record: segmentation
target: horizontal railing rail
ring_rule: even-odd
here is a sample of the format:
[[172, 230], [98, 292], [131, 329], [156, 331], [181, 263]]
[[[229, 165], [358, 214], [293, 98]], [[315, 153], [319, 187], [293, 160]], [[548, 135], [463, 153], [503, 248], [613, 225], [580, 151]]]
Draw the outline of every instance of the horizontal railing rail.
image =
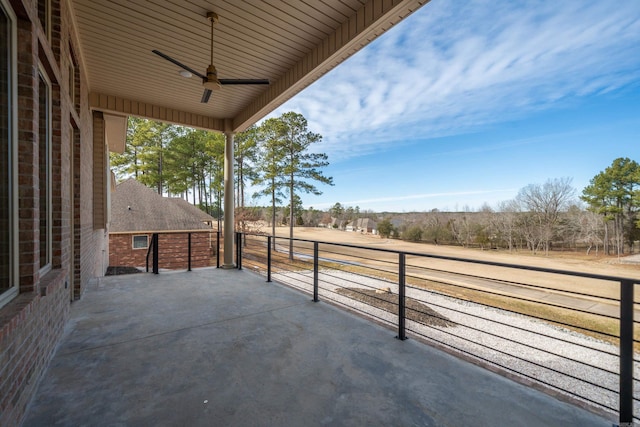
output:
[[578, 403], [582, 402], [597, 410], [617, 415], [620, 425], [629, 425], [640, 418], [640, 401], [633, 388], [640, 390], [640, 337], [635, 314], [640, 312], [640, 301], [636, 301], [634, 289], [640, 283], [640, 279], [499, 262], [347, 244], [239, 233], [236, 240], [238, 265], [286, 285], [310, 294], [314, 301], [325, 300], [348, 308], [397, 329], [397, 338], [406, 339], [409, 334], [541, 387], [554, 390]]
[[149, 272], [149, 265], [151, 264], [153, 274], [159, 274], [161, 268], [173, 270], [178, 269], [185, 269], [190, 272], [194, 266], [199, 267], [214, 265], [212, 260], [213, 252], [215, 252], [216, 261], [215, 266], [220, 267], [220, 250], [221, 232], [213, 230], [197, 231], [181, 231], [152, 233], [146, 256], [146, 271]]

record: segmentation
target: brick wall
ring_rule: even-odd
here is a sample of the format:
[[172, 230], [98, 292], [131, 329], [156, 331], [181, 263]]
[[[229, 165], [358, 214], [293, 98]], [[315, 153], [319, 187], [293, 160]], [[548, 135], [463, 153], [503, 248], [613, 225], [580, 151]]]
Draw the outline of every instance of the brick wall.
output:
[[69, 293], [65, 286], [65, 271], [58, 271], [49, 275], [40, 284], [42, 294], [30, 293], [23, 293], [0, 311], [0, 384], [0, 425], [5, 426], [19, 425], [38, 383], [39, 379], [53, 354], [56, 345], [63, 332], [69, 311]]
[[[80, 70], [81, 79], [80, 92], [81, 90], [80, 119], [81, 126], [79, 128], [80, 137], [79, 192], [80, 197], [79, 206], [79, 212], [80, 222], [74, 225], [79, 228], [80, 277], [80, 282], [75, 284], [74, 299], [80, 299], [89, 281], [96, 277], [103, 276], [108, 264], [108, 235], [105, 229], [94, 229], [93, 221], [94, 197], [93, 179], [94, 155], [93, 132], [93, 117], [89, 107], [89, 98], [84, 72]], [[65, 59], [71, 55], [64, 55]], [[69, 107], [73, 108], [72, 101]], [[78, 48], [73, 50], [78, 53]]]
[[73, 254], [73, 263], [71, 275], [71, 282], [73, 289], [73, 299], [79, 299], [83, 291], [81, 270], [82, 239], [81, 216], [81, 155], [82, 151], [81, 136], [81, 132], [77, 127], [73, 126], [70, 130], [72, 140], [71, 144], [70, 163], [72, 170], [73, 178], [70, 190], [73, 194], [71, 207], [72, 211], [71, 217], [73, 221], [73, 226], [71, 231], [70, 250]]
[[[17, 167], [19, 258], [19, 295], [0, 309], [0, 426], [18, 426], [24, 416], [26, 408], [63, 332], [71, 308], [71, 300], [80, 298], [90, 280], [103, 274], [107, 265], [108, 247], [106, 230], [93, 228], [93, 133], [91, 112], [89, 108], [86, 75], [76, 63], [76, 96], [71, 100], [69, 85], [71, 51], [78, 52], [79, 40], [72, 23], [70, 11], [66, 9], [67, 1], [51, 0], [51, 39], [43, 32], [38, 17], [38, 2], [27, 0], [10, 0], [17, 18], [18, 42], [18, 152]], [[51, 83], [52, 95], [52, 269], [41, 276], [40, 271], [38, 152], [38, 66], [40, 62]]]
[[[159, 234], [159, 268], [170, 269], [186, 269], [188, 265], [188, 233]], [[109, 234], [109, 265], [115, 266], [146, 267], [146, 262], [147, 249], [132, 249], [132, 240], [134, 235], [140, 235], [140, 233], [130, 234]], [[192, 268], [206, 267], [211, 266], [211, 252], [210, 243], [215, 236], [209, 230], [204, 232], [192, 233], [192, 240], [191, 245], [192, 257], [191, 264]], [[149, 267], [151, 270], [152, 255], [149, 257]], [[149, 243], [151, 242], [151, 235], [147, 234]]]

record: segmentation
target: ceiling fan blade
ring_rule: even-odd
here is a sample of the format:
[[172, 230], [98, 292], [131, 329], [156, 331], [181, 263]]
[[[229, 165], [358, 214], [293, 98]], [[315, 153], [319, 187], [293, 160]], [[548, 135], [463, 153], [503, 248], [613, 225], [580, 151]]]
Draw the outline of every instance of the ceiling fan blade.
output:
[[202, 96], [201, 103], [208, 103], [209, 100], [212, 93], [213, 92], [209, 89], [205, 89]]
[[189, 72], [199, 77], [204, 80], [206, 80], [206, 76], [183, 64], [178, 61], [159, 51], [154, 49], [152, 52], [165, 59], [172, 63]]
[[270, 84], [269, 79], [217, 79], [221, 85], [266, 85]]

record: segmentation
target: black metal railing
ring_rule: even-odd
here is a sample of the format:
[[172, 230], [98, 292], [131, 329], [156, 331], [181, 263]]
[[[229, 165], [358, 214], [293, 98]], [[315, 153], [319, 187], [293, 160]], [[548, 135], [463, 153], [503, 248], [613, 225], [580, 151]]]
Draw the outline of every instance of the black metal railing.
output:
[[158, 237], [158, 233], [153, 233], [150, 242], [146, 256], [146, 272], [149, 272], [149, 260], [150, 254], [153, 254], [152, 259], [152, 271], [155, 275], [159, 273], [159, 260]]
[[558, 391], [570, 399], [588, 404], [594, 409], [616, 414], [622, 427], [640, 419], [640, 401], [633, 389], [640, 389], [640, 359], [634, 350], [640, 350], [635, 316], [640, 310], [634, 291], [640, 280], [605, 274], [594, 274], [413, 252], [402, 252], [374, 247], [293, 239], [293, 253], [289, 251], [290, 239], [270, 236], [236, 233], [236, 266], [257, 272], [267, 278], [313, 295], [313, 301], [325, 300], [352, 309], [398, 329], [397, 338], [404, 340], [410, 334], [442, 348], [467, 356], [496, 370], [528, 380], [539, 387]]
[[[172, 269], [185, 269], [190, 272], [194, 266], [212, 266], [212, 252], [215, 252], [216, 260], [216, 266], [220, 268], [220, 248], [221, 240], [219, 231], [201, 232], [192, 231], [194, 232], [174, 232], [152, 233], [146, 257], [146, 271], [149, 272], [149, 266], [151, 263], [151, 269], [154, 274], [159, 274], [160, 268]], [[193, 240], [197, 238], [197, 243]]]

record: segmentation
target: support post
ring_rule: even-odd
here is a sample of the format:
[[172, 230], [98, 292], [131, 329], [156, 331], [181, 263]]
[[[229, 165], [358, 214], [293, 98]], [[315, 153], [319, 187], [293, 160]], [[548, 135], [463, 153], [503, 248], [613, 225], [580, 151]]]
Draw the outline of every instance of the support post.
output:
[[217, 268], [220, 268], [220, 236], [221, 234], [219, 228], [216, 233], [216, 241], [217, 239], [216, 246], [216, 264]]
[[242, 245], [243, 233], [239, 232], [235, 234], [237, 239], [236, 246], [236, 265], [238, 270], [242, 270]]
[[314, 244], [314, 280], [313, 287], [314, 285], [313, 292], [313, 302], [317, 302], [319, 301], [318, 296], [318, 287], [319, 257], [319, 245], [317, 241]]
[[633, 426], [633, 370], [634, 360], [633, 342], [634, 338], [633, 334], [634, 320], [634, 283], [629, 280], [623, 280], [620, 284], [620, 375], [619, 427]]
[[187, 271], [192, 271], [192, 234], [190, 231], [188, 234], [188, 267]]
[[233, 260], [234, 252], [234, 207], [235, 209], [234, 199], [234, 133], [230, 132], [226, 132], [224, 164], [224, 261], [223, 268], [234, 268]]
[[401, 340], [405, 340], [407, 339], [405, 331], [405, 298], [406, 264], [406, 253], [399, 253], [398, 291], [398, 334], [396, 338]]
[[153, 274], [159, 274], [159, 246], [158, 248], [159, 240], [158, 233], [154, 233], [152, 236], [153, 243], [152, 266], [152, 270]]
[[271, 242], [272, 236], [267, 236], [267, 282], [271, 282], [271, 269], [272, 259]]

